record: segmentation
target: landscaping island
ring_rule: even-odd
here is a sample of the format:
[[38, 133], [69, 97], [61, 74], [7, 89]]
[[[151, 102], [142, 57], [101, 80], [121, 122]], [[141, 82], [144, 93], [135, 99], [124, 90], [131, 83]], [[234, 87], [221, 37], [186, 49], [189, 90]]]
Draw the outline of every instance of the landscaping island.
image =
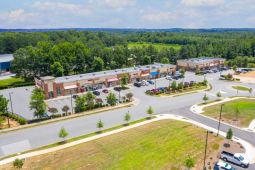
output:
[[206, 80], [205, 81], [199, 82], [197, 83], [193, 81], [187, 82], [181, 82], [177, 84], [176, 81], [174, 81], [167, 87], [160, 87], [156, 89], [147, 90], [145, 93], [148, 95], [155, 96], [170, 96], [181, 95], [183, 94], [195, 92], [199, 90], [204, 90], [208, 88], [208, 84]]
[[[183, 169], [185, 166], [185, 161], [190, 157], [195, 163], [195, 169], [202, 169], [204, 152], [205, 130], [184, 122], [168, 120], [161, 120], [163, 121], [158, 121], [112, 135], [88, 142], [51, 153], [41, 155], [29, 158], [24, 161], [23, 169], [102, 169]], [[219, 138], [212, 134], [209, 134], [208, 144], [207, 161], [212, 165], [215, 160], [211, 160], [211, 155], [217, 155], [224, 138]], [[3, 166], [4, 169], [12, 169], [12, 164], [8, 164]]]
[[[248, 127], [252, 120], [255, 119], [255, 100], [247, 98], [248, 99], [240, 99], [234, 100], [227, 102], [225, 102], [223, 107], [222, 114], [222, 120], [228, 123], [239, 126], [240, 127]], [[219, 119], [220, 110], [221, 104], [217, 104], [215, 105], [209, 106], [205, 108], [203, 113], [204, 115], [212, 117], [216, 119]]]

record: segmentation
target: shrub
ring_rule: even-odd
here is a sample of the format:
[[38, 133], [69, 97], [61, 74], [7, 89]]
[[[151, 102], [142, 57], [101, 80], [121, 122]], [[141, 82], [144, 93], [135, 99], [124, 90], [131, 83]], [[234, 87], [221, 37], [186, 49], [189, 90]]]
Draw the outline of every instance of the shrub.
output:
[[8, 113], [4, 113], [0, 114], [6, 117], [8, 117], [16, 121], [21, 125], [27, 124], [27, 120], [22, 117], [19, 116], [19, 115]]
[[21, 159], [16, 158], [14, 162], [13, 161], [13, 166], [18, 169], [21, 169], [22, 168], [24, 163], [23, 162]]
[[53, 118], [57, 118], [63, 116], [60, 114], [54, 114], [49, 117]]

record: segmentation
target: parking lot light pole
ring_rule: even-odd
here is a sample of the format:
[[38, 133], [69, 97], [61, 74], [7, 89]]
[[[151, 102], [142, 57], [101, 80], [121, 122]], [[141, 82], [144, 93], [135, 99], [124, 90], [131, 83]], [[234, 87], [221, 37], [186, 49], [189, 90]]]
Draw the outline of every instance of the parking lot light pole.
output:
[[155, 86], [155, 90], [157, 87], [157, 81], [156, 80], [157, 78], [155, 76], [155, 84], [154, 82]]
[[120, 103], [120, 91], [122, 90], [119, 90], [119, 105]]
[[73, 98], [72, 90], [70, 88], [71, 100], [71, 114], [73, 114], [73, 102], [72, 98]]
[[221, 104], [220, 114], [219, 119], [218, 126], [217, 137], [219, 135], [219, 131], [221, 123], [222, 112], [224, 104]]
[[207, 150], [208, 140], [208, 132], [209, 134], [208, 130], [206, 133], [206, 137], [205, 148], [204, 157], [203, 170], [206, 170], [206, 165], [205, 167], [206, 161]]
[[9, 96], [10, 100], [11, 110], [12, 114], [14, 114], [13, 109], [12, 99], [11, 94], [12, 96], [13, 92], [9, 92]]

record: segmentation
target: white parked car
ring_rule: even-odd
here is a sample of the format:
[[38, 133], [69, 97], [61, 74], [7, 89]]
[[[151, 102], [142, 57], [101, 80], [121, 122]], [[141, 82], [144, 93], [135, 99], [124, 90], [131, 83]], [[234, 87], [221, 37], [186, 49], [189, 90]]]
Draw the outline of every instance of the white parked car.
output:
[[220, 160], [216, 163], [215, 162], [214, 169], [212, 170], [237, 170], [234, 168], [229, 164]]
[[173, 80], [171, 76], [166, 76], [166, 79], [169, 80]]
[[141, 86], [148, 86], [149, 84], [150, 83], [145, 80], [142, 80], [141, 84], [143, 85]]
[[249, 166], [249, 160], [247, 160], [244, 156], [239, 153], [237, 153], [233, 154], [225, 151], [222, 151], [221, 154], [221, 159], [227, 162], [230, 162], [238, 165], [244, 168], [250, 167]]

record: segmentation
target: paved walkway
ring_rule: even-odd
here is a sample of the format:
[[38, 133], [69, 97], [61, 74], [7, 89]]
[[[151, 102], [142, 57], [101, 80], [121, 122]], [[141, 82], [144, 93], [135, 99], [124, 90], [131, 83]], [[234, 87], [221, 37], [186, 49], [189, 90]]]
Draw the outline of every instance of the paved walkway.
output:
[[[156, 118], [142, 122], [125, 127], [115, 130], [100, 134], [90, 137], [76, 141], [65, 144], [55, 147], [43, 150], [35, 151], [31, 152], [5, 159], [1, 161], [0, 162], [0, 166], [9, 163], [13, 162], [16, 158], [23, 159], [48, 153], [53, 152], [70, 147], [83, 143], [94, 140], [114, 134], [125, 131], [129, 129], [144, 125], [152, 122], [162, 120], [169, 119], [187, 122], [198, 126], [212, 132], [217, 133], [217, 129], [212, 128], [208, 126], [189, 119], [185, 118], [181, 116], [166, 114], [162, 114], [164, 115], [157, 115]], [[251, 164], [255, 162], [255, 149], [252, 145], [245, 141], [236, 137], [233, 137], [233, 140], [240, 143], [244, 147], [246, 151], [243, 155], [248, 159], [249, 159]], [[220, 135], [225, 137], [227, 133], [220, 131], [219, 133]]]

